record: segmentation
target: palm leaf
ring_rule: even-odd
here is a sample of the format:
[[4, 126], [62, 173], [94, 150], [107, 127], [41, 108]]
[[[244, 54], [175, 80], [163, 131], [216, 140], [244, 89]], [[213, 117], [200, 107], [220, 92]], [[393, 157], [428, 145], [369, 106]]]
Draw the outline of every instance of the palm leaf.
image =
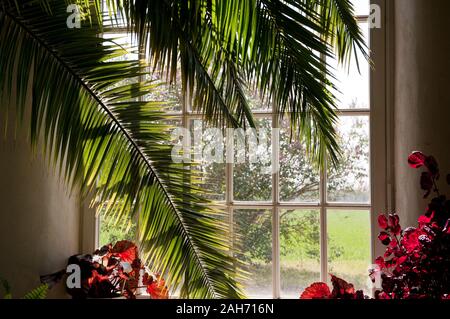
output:
[[229, 1], [207, 0], [108, 0], [108, 15], [126, 17], [123, 22], [138, 35], [142, 43], [149, 46], [148, 57], [153, 65], [165, 70], [172, 81], [179, 61], [183, 72], [183, 87], [193, 105], [205, 115], [206, 120], [220, 124], [223, 115], [227, 115], [228, 123], [255, 126], [247, 96], [243, 92], [246, 87], [258, 88], [261, 96], [267, 97], [267, 102], [275, 106], [275, 112], [289, 117], [293, 136], [306, 142], [308, 152], [317, 164], [324, 164], [327, 157], [336, 165], [340, 152], [336, 139], [335, 125], [337, 120], [332, 69], [327, 66], [325, 58], [332, 57], [334, 48], [339, 61], [346, 63], [359, 50], [368, 58], [367, 50], [360, 30], [353, 15], [353, 6], [350, 0], [235, 0]]
[[156, 83], [140, 81], [145, 69], [142, 61], [117, 59], [128, 52], [100, 35], [101, 29], [94, 19], [80, 29], [69, 30], [66, 26], [66, 6], [60, 1], [44, 0], [52, 14], [40, 5], [19, 0], [20, 12], [11, 2], [4, 2], [0, 9], [0, 81], [0, 96], [9, 103], [2, 105], [14, 110], [25, 120], [27, 109], [25, 101], [31, 94], [31, 140], [35, 146], [43, 136], [48, 156], [52, 156], [53, 162], [60, 164], [68, 182], [83, 186], [83, 195], [92, 190], [107, 217], [122, 219], [139, 215], [141, 248], [145, 258], [154, 270], [162, 273], [173, 290], [182, 284], [185, 275], [190, 274], [182, 292], [194, 298], [240, 298], [241, 294], [234, 259], [229, 256], [228, 226], [221, 222], [223, 212], [210, 208], [211, 204], [200, 196], [201, 190], [191, 185], [190, 181], [198, 178], [196, 172], [171, 160], [171, 147], [168, 143], [170, 126], [163, 124], [165, 117], [162, 103], [138, 99], [153, 89]]

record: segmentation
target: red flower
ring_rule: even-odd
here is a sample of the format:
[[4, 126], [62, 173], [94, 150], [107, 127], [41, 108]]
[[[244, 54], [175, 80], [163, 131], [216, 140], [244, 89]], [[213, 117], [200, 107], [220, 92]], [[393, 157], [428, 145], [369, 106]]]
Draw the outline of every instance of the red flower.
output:
[[419, 168], [425, 165], [425, 161], [427, 157], [423, 154], [423, 153], [415, 151], [417, 152], [413, 152], [408, 158], [408, 164], [413, 168]]
[[318, 282], [320, 283], [313, 283], [312, 285], [305, 289], [305, 291], [301, 294], [300, 299], [329, 299], [331, 295], [330, 289], [329, 288], [327, 284]]

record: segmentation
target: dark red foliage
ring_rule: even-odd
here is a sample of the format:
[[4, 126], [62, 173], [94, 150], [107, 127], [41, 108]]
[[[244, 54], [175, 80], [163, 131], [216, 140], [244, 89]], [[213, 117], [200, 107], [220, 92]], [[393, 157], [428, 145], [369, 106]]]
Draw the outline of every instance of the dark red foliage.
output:
[[323, 283], [314, 283], [310, 286], [301, 294], [300, 299], [365, 299], [367, 298], [362, 291], [355, 291], [353, 284], [351, 284], [342, 279], [330, 274], [333, 288], [331, 292], [327, 284]]
[[382, 232], [378, 235], [378, 239], [386, 246], [390, 244], [391, 240], [391, 238], [388, 233], [384, 232]]
[[150, 295], [153, 299], [168, 299], [168, 292], [164, 279], [161, 278], [160, 275], [156, 275], [151, 281], [147, 281], [147, 285], [146, 283], [147, 288], [146, 290]]
[[[168, 290], [163, 279], [158, 275], [153, 276], [146, 272], [144, 266], [139, 258], [137, 245], [129, 241], [119, 241], [113, 246], [112, 244], [106, 245], [95, 251], [93, 255], [77, 255], [69, 258], [68, 264], [77, 264], [81, 270], [81, 288], [71, 289], [67, 288], [67, 290], [72, 297], [77, 299], [94, 298], [110, 298], [123, 296], [129, 299], [134, 299], [138, 288], [144, 288], [150, 295], [152, 299], [168, 299]], [[139, 285], [140, 277], [143, 272], [142, 287]]]
[[426, 157], [423, 153], [419, 152], [413, 152], [408, 158], [408, 164], [413, 168], [419, 168], [425, 165], [425, 161]]
[[386, 216], [384, 215], [379, 215], [378, 220], [379, 227], [384, 230], [388, 228], [388, 220]]
[[329, 299], [331, 296], [331, 292], [327, 284], [325, 283], [313, 283], [312, 285], [305, 289], [305, 291], [301, 294], [300, 299]]
[[427, 198], [430, 194], [433, 188], [433, 178], [430, 172], [423, 172], [421, 176], [420, 183], [422, 190], [424, 190], [425, 191], [424, 198]]
[[[450, 293], [450, 202], [445, 196], [440, 195], [436, 183], [439, 178], [439, 171], [437, 161], [431, 156], [427, 156], [419, 152], [415, 152], [408, 157], [409, 166], [416, 168], [425, 167], [426, 171], [421, 175], [420, 184], [421, 188], [426, 191], [425, 198], [433, 191], [436, 195], [427, 206], [426, 213], [418, 218], [418, 226], [401, 229], [398, 216], [394, 214], [389, 215], [387, 228], [384, 222], [387, 216], [381, 215], [378, 220], [382, 231], [379, 236], [380, 241], [387, 246], [385, 254], [377, 258], [375, 262], [381, 269], [382, 289], [375, 294], [376, 299], [446, 299]], [[375, 270], [371, 275], [374, 281]], [[450, 181], [450, 177], [446, 178]]]
[[[372, 270], [370, 276], [374, 282], [377, 275], [381, 273], [382, 289], [375, 292], [375, 299], [450, 299], [450, 201], [445, 196], [440, 194], [436, 184], [440, 175], [437, 161], [431, 156], [427, 156], [420, 152], [413, 152], [408, 159], [409, 165], [414, 168], [425, 167], [426, 171], [421, 176], [420, 185], [422, 189], [426, 191], [425, 198], [433, 192], [437, 195], [428, 204], [425, 214], [419, 217], [417, 227], [409, 227], [402, 230], [399, 218], [397, 214], [381, 215], [377, 218], [381, 231], [378, 238], [386, 248], [384, 255], [376, 258], [375, 263], [380, 268]], [[360, 299], [365, 298], [360, 290], [355, 292], [352, 285], [339, 278], [332, 276], [333, 289], [331, 293], [325, 283], [316, 283], [306, 289], [301, 296], [302, 299]], [[447, 177], [447, 183], [450, 183], [450, 173]]]
[[125, 240], [116, 243], [112, 249], [111, 252], [114, 256], [120, 258], [121, 261], [126, 262], [132, 263], [137, 257], [138, 256], [137, 247], [135, 244], [129, 241]]
[[434, 157], [432, 156], [426, 156], [424, 165], [428, 170], [432, 176], [434, 178], [439, 179], [439, 169], [438, 164]]

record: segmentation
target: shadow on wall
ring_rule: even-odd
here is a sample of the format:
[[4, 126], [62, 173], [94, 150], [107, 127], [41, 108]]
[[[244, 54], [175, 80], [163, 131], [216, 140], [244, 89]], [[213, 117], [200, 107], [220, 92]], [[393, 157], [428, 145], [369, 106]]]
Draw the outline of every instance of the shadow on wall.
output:
[[[74, 193], [70, 195], [67, 187], [44, 158], [40, 150], [33, 154], [25, 130], [17, 131], [15, 139], [12, 130], [4, 137], [4, 117], [0, 116], [0, 129], [2, 133], [0, 139], [0, 249], [0, 276], [6, 279], [11, 284], [14, 296], [21, 296], [39, 284], [39, 276], [57, 271], [65, 267], [69, 256], [80, 252], [80, 205], [78, 194]], [[49, 291], [48, 298], [63, 298], [67, 296], [61, 283]]]

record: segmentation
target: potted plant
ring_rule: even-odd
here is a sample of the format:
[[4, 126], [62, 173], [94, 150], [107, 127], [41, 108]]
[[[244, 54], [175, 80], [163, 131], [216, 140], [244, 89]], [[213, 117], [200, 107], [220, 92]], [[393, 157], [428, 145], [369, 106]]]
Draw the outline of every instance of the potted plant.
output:
[[69, 258], [69, 264], [74, 264], [79, 266], [81, 270], [81, 288], [67, 288], [67, 290], [73, 298], [105, 298], [124, 297], [128, 299], [133, 299], [144, 290], [152, 299], [168, 299], [168, 289], [160, 275], [151, 273], [143, 264], [139, 256], [137, 247], [133, 242], [124, 240], [113, 244], [106, 245], [97, 250], [91, 255], [76, 255]]
[[[419, 217], [417, 227], [401, 228], [399, 215], [395, 214], [383, 214], [378, 217], [378, 223], [381, 230], [378, 238], [386, 248], [384, 255], [376, 258], [375, 262], [379, 267], [370, 271], [370, 276], [373, 282], [377, 276], [381, 277], [381, 289], [376, 291], [374, 297], [378, 299], [450, 299], [450, 201], [445, 195], [441, 194], [437, 185], [440, 175], [438, 164], [433, 156], [427, 156], [420, 152], [413, 152], [408, 158], [409, 165], [415, 169], [424, 167], [425, 171], [421, 173], [420, 184], [421, 188], [425, 193], [423, 198], [428, 198], [433, 192], [435, 196], [428, 205], [425, 214]], [[324, 283], [315, 283], [306, 289], [301, 295], [301, 299], [362, 299], [362, 291], [355, 291], [352, 285], [332, 275], [333, 291]], [[450, 173], [446, 179], [450, 185]]]

